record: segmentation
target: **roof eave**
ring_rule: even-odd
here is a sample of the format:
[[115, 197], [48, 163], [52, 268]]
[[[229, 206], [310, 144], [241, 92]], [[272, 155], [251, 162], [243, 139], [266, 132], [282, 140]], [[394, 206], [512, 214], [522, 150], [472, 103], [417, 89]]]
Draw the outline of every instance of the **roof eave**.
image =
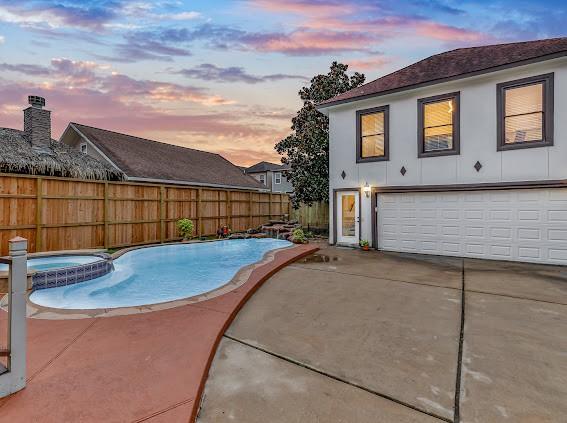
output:
[[73, 122], [71, 122], [61, 136], [59, 140], [61, 142], [67, 131], [71, 128], [80, 136], [82, 140], [86, 142], [88, 146], [92, 148], [104, 158], [107, 162], [109, 164], [119, 172], [127, 176], [125, 172], [116, 165], [97, 145], [87, 137], [77, 128]]
[[327, 115], [328, 113], [327, 109], [331, 107], [354, 102], [371, 98], [382, 97], [387, 95], [416, 89], [439, 84], [491, 73], [513, 68], [551, 60], [567, 56], [567, 51], [564, 51], [548, 55], [489, 68], [481, 70], [458, 75], [452, 77], [442, 78], [417, 84], [410, 85], [394, 89], [383, 91], [376, 93], [371, 93], [350, 98], [333, 101], [319, 104], [315, 106], [318, 111]]

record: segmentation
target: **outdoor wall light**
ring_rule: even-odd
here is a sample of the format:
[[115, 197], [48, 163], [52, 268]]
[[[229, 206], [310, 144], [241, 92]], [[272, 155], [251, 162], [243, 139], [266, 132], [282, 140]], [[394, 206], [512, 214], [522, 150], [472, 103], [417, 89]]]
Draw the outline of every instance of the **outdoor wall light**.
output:
[[370, 196], [371, 190], [371, 186], [366, 182], [363, 188], [363, 190], [367, 198], [371, 197]]

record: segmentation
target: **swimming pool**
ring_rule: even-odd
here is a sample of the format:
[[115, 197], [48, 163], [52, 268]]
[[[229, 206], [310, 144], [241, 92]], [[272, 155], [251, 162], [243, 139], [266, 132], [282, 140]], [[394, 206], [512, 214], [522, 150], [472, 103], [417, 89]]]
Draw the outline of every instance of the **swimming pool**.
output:
[[135, 249], [114, 260], [114, 270], [107, 275], [88, 281], [66, 286], [37, 290], [30, 295], [30, 300], [41, 306], [66, 309], [92, 309], [136, 306], [166, 302], [194, 296], [217, 289], [230, 281], [242, 267], [261, 260], [266, 252], [291, 246], [289, 241], [271, 239], [245, 239], [215, 242], [167, 245]]
[[[35, 270], [42, 271], [77, 266], [79, 265], [93, 263], [101, 260], [101, 256], [87, 255], [60, 255], [58, 256], [50, 256], [29, 258], [27, 262], [27, 267]], [[0, 264], [0, 271], [8, 271], [8, 264]]]

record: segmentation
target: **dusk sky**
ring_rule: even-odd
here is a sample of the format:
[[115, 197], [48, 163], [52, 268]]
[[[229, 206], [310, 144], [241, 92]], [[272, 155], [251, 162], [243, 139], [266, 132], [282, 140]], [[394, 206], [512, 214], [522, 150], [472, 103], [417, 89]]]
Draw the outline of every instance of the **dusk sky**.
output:
[[236, 164], [249, 165], [261, 160], [280, 161], [273, 144], [289, 133], [290, 120], [300, 105], [296, 92], [315, 74], [326, 73], [331, 62], [336, 60], [349, 64], [349, 70], [364, 72], [369, 81], [432, 54], [458, 47], [563, 36], [567, 35], [567, 1], [505, 0], [486, 1], [416, 0], [370, 1], [338, 0], [304, 1], [300, 0], [184, 1], [0, 1], [0, 127], [22, 128], [28, 93], [44, 96], [53, 118], [53, 136], [57, 139], [69, 121], [73, 121], [171, 143], [220, 153]]

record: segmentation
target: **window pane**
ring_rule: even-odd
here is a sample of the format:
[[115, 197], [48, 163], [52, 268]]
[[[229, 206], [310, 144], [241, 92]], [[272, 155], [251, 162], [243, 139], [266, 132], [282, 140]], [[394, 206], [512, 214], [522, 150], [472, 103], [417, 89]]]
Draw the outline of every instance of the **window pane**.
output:
[[383, 134], [379, 135], [367, 136], [362, 138], [362, 147], [361, 156], [362, 158], [373, 157], [379, 157], [384, 156], [384, 135]]
[[378, 112], [380, 113], [369, 114], [361, 116], [361, 128], [362, 136], [375, 135], [384, 133], [384, 112]]
[[454, 148], [453, 147], [453, 125], [446, 125], [432, 128], [426, 128], [424, 134], [424, 152], [431, 151], [450, 149]]
[[533, 113], [531, 114], [515, 116], [505, 118], [505, 143], [508, 144], [535, 141], [541, 141], [543, 138], [543, 113]]
[[444, 125], [451, 125], [452, 123], [454, 106], [452, 99], [433, 103], [426, 103], [424, 106], [424, 124], [425, 128], [430, 127]]
[[342, 236], [355, 236], [356, 230], [355, 205], [355, 195], [342, 195]]
[[506, 116], [530, 113], [537, 112], [541, 112], [543, 109], [543, 83], [539, 83], [537, 84], [515, 88], [505, 89], [505, 103], [506, 107], [505, 114]]

